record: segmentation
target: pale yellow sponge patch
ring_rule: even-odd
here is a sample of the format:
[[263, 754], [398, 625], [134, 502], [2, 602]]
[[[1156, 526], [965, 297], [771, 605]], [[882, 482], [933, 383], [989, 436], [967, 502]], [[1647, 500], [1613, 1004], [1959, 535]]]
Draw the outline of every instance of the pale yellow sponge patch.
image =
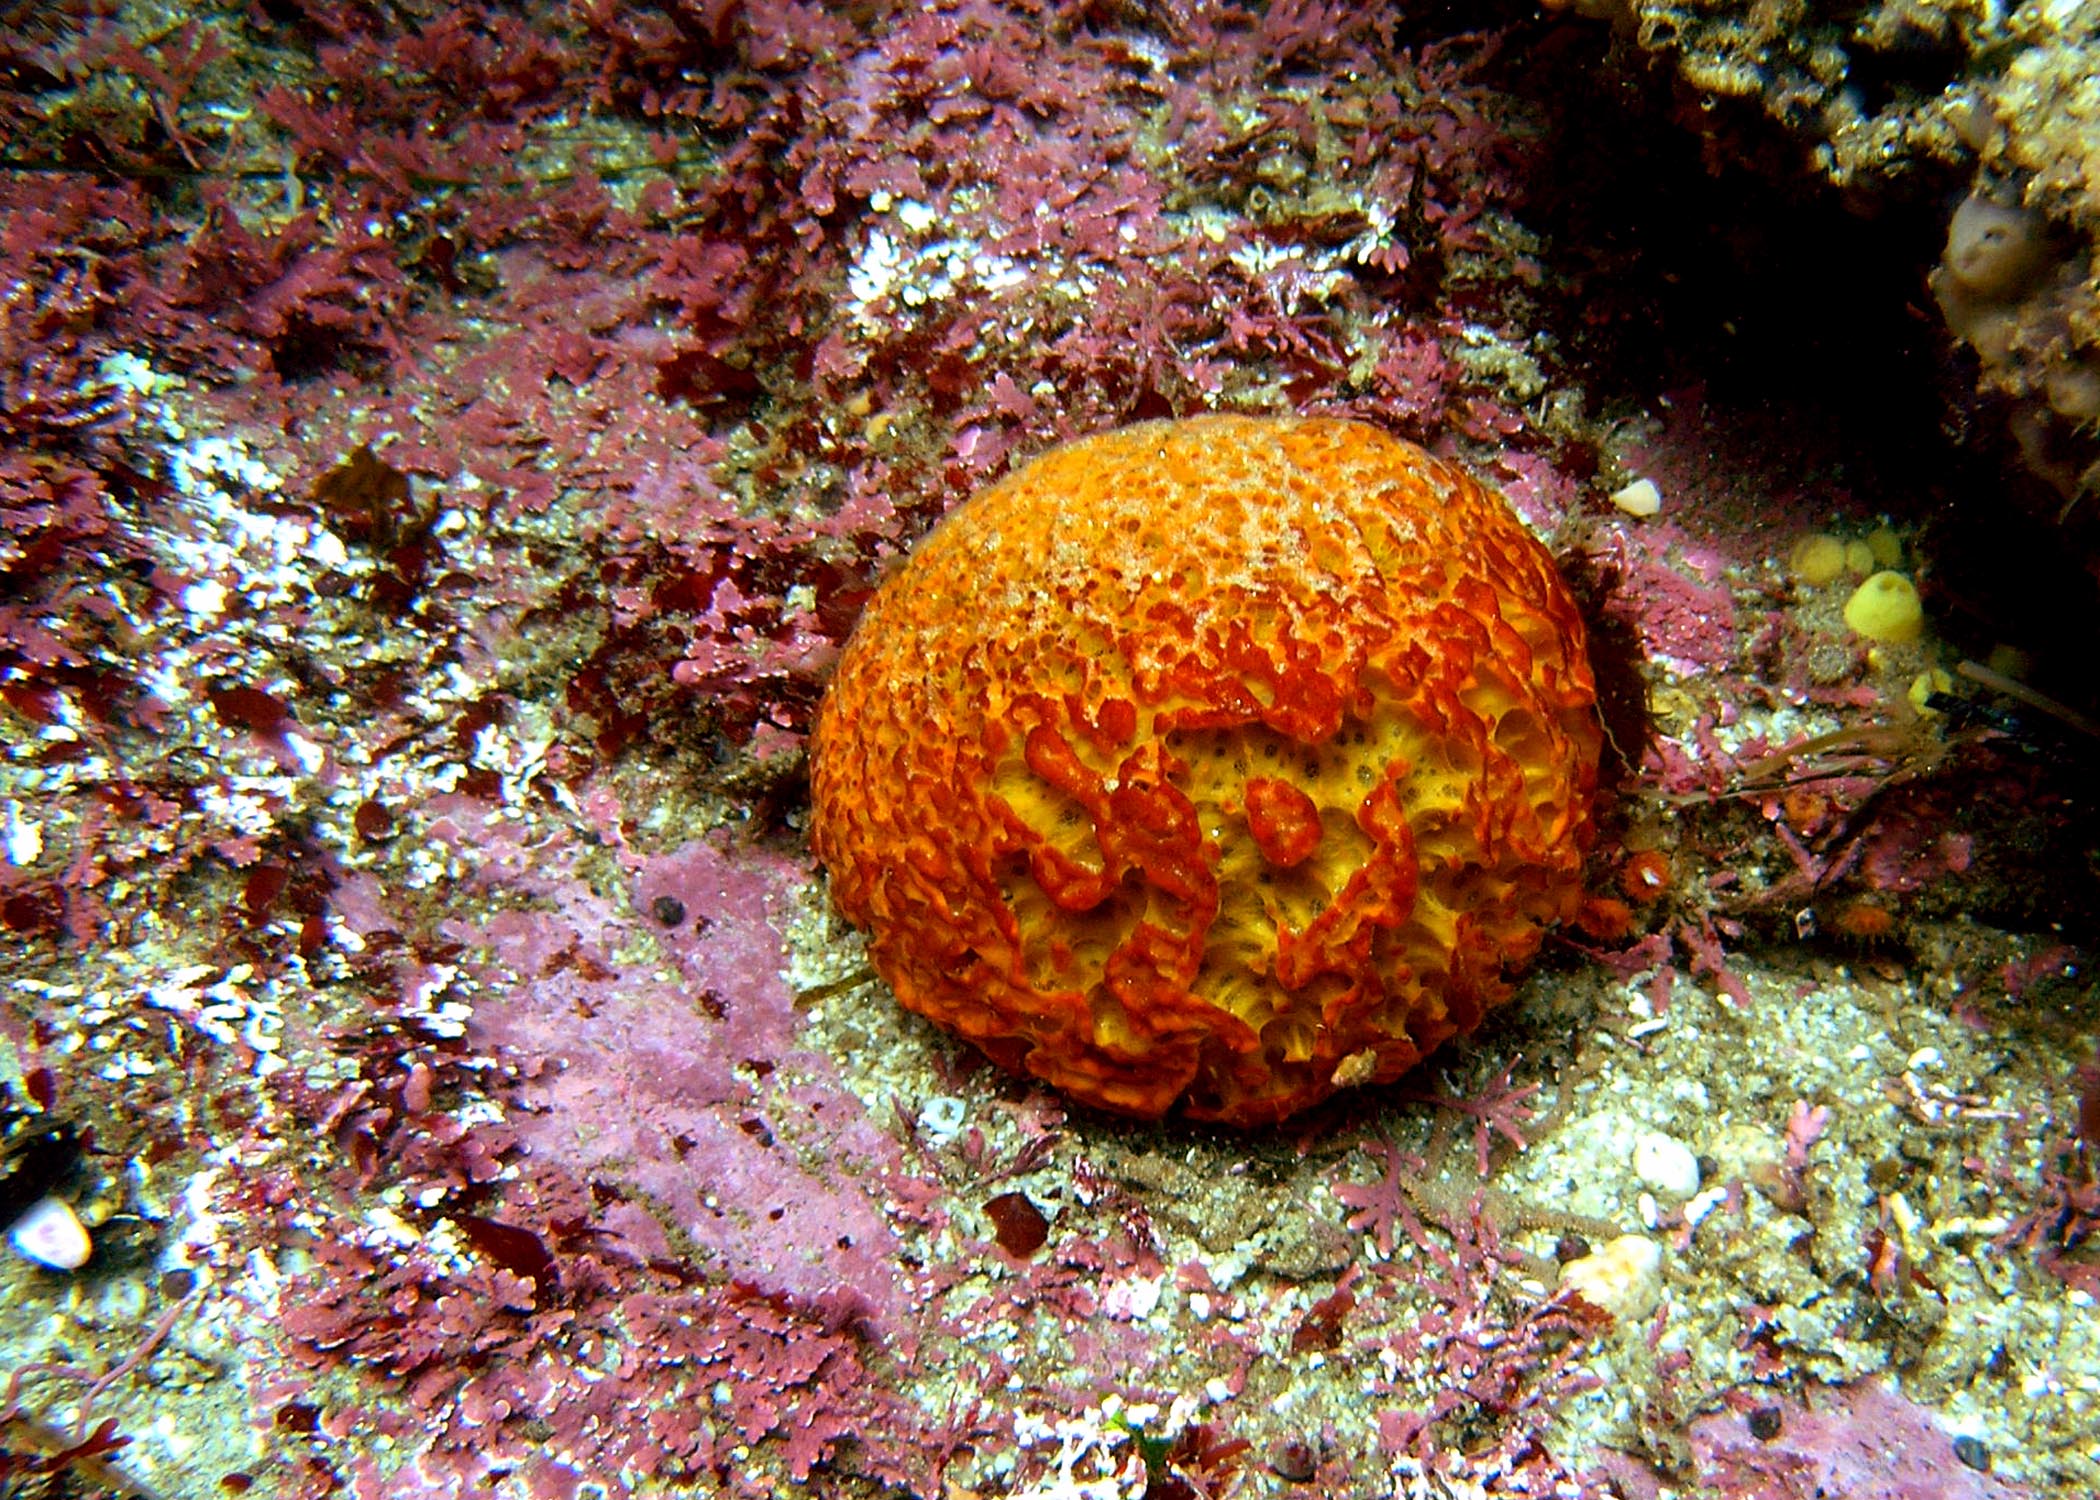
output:
[[1796, 580], [1811, 587], [1821, 587], [1836, 579], [1845, 568], [1846, 546], [1840, 539], [1827, 533], [1816, 532], [1803, 535], [1794, 544], [1788, 557], [1788, 570]]
[[1627, 1235], [1614, 1239], [1592, 1253], [1562, 1266], [1561, 1285], [1622, 1322], [1638, 1321], [1649, 1316], [1660, 1303], [1663, 1292], [1663, 1249], [1656, 1241], [1640, 1235]]

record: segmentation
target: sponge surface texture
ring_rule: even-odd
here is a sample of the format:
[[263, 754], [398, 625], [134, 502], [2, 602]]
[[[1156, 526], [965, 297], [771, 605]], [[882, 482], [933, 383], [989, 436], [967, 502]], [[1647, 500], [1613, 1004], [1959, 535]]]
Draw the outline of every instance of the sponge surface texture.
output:
[[872, 962], [902, 1002], [1014, 1069], [1110, 1111], [1257, 1125], [1276, 1121], [1348, 1087], [1395, 1080], [1445, 1039], [1471, 1029], [1578, 896], [1601, 748], [1583, 623], [1549, 556], [1496, 495], [1413, 445], [1353, 420], [1214, 416], [1130, 427], [1056, 448], [954, 510], [878, 591], [848, 645], [820, 713], [812, 754], [812, 839], [842, 913], [869, 934]]

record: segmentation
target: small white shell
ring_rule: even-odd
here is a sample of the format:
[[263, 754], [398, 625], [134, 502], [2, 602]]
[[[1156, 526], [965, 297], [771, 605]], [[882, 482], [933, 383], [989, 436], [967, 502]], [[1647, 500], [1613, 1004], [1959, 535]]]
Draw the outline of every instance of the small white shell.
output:
[[92, 1253], [92, 1243], [87, 1230], [69, 1204], [59, 1198], [46, 1196], [35, 1203], [14, 1222], [7, 1233], [18, 1253], [53, 1270], [76, 1271], [87, 1262]]
[[1701, 1172], [1696, 1156], [1689, 1147], [1672, 1137], [1649, 1130], [1636, 1139], [1632, 1154], [1632, 1166], [1640, 1180], [1658, 1193], [1674, 1202], [1680, 1202], [1693, 1196], [1701, 1186]]
[[1663, 501], [1659, 488], [1652, 479], [1641, 478], [1633, 481], [1613, 493], [1610, 498], [1613, 505], [1625, 513], [1638, 517], [1648, 517], [1659, 513]]

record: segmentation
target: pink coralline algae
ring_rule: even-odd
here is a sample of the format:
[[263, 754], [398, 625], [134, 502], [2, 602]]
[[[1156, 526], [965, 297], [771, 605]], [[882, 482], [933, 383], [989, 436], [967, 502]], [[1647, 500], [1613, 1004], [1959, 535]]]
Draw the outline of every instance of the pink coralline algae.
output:
[[[630, 919], [577, 882], [553, 873], [544, 846], [514, 873], [520, 887], [555, 899], [554, 909], [498, 913], [479, 936], [495, 960], [526, 982], [507, 989], [508, 1002], [484, 1008], [469, 1035], [507, 1054], [544, 1059], [535, 1076], [521, 1084], [514, 1128], [525, 1151], [577, 1174], [623, 1185], [649, 1208], [621, 1210], [613, 1219], [649, 1256], [667, 1253], [664, 1228], [651, 1223], [650, 1209], [739, 1281], [806, 1299], [842, 1293], [886, 1327], [902, 1332], [911, 1302], [895, 1257], [897, 1244], [872, 1190], [902, 1166], [894, 1140], [870, 1127], [858, 1102], [838, 1088], [828, 1063], [796, 1045], [797, 1020], [775, 924], [791, 884], [808, 878], [805, 869], [775, 855], [726, 855], [704, 841], [640, 868], [631, 909], [680, 917], [658, 925], [681, 974], [670, 984], [633, 971], [613, 957]], [[817, 1142], [796, 1136], [828, 1112], [836, 1120]]]
[[1849, 1500], [2023, 1500], [2034, 1491], [1988, 1473], [1986, 1451], [1972, 1439], [1966, 1444], [1922, 1408], [1875, 1380], [1798, 1401], [1744, 1391], [1724, 1410], [1694, 1421], [1689, 1431], [1702, 1493], [1728, 1500], [1814, 1500], [1841, 1494]]
[[[1600, 1383], [1584, 1357], [1611, 1319], [1566, 1290], [1542, 1301], [1511, 1292], [1506, 1282], [1509, 1261], [1498, 1233], [1476, 1205], [1442, 1225], [1449, 1243], [1410, 1223], [1409, 1233], [1427, 1264], [1417, 1272], [1382, 1264], [1376, 1274], [1391, 1281], [1415, 1280], [1428, 1296], [1431, 1308], [1419, 1317], [1399, 1318], [1361, 1346], [1394, 1376], [1380, 1382], [1379, 1438], [1399, 1474], [1452, 1483], [1467, 1480], [1508, 1485], [1514, 1493], [1584, 1493], [1582, 1478], [1554, 1453], [1542, 1430], [1563, 1404]], [[1499, 1437], [1491, 1446], [1463, 1451], [1451, 1439], [1470, 1420], [1492, 1421]]]
[[[325, 1136], [363, 1128], [389, 1132], [366, 1171], [404, 1171], [420, 1195], [451, 1202], [446, 1214], [470, 1260], [463, 1267], [427, 1247], [396, 1256], [371, 1239], [326, 1245], [283, 1326], [311, 1364], [347, 1360], [401, 1380], [418, 1419], [413, 1431], [382, 1409], [344, 1421], [413, 1442], [436, 1493], [523, 1461], [541, 1490], [568, 1494], [580, 1480], [724, 1480], [736, 1494], [764, 1492], [735, 1454], [762, 1443], [797, 1483], [851, 1451], [855, 1471], [901, 1483], [925, 1463], [914, 1419], [870, 1367], [911, 1354], [919, 1301], [877, 1192], [914, 1196], [894, 1140], [875, 1129], [823, 1060], [799, 1048], [777, 925], [798, 864], [752, 851], [727, 853], [703, 840], [657, 860], [636, 860], [628, 902], [615, 907], [576, 875], [574, 846], [518, 843], [515, 828], [468, 798], [437, 804], [429, 836], [441, 845], [479, 828], [479, 881], [534, 908], [503, 911], [457, 933], [480, 958], [469, 1044], [517, 1067], [508, 1123], [464, 1127], [431, 1110], [438, 1090], [457, 1087], [457, 1064], [439, 1059], [375, 1090], [349, 1091], [315, 1122]], [[680, 970], [674, 982], [620, 957], [633, 912], [647, 913]], [[388, 914], [351, 890], [342, 905], [368, 943], [384, 940]], [[546, 1422], [558, 1436], [557, 1456], [527, 1459], [520, 1422]], [[439, 970], [417, 965], [401, 981], [416, 995], [448, 982]]]

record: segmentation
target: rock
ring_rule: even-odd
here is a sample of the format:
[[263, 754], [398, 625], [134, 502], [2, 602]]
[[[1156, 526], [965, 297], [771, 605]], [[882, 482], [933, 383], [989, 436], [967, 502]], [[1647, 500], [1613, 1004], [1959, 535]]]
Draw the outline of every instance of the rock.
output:
[[1696, 1156], [1688, 1146], [1668, 1135], [1652, 1131], [1644, 1132], [1637, 1138], [1632, 1155], [1632, 1164], [1637, 1177], [1660, 1197], [1680, 1203], [1696, 1194], [1701, 1183], [1701, 1174]]

